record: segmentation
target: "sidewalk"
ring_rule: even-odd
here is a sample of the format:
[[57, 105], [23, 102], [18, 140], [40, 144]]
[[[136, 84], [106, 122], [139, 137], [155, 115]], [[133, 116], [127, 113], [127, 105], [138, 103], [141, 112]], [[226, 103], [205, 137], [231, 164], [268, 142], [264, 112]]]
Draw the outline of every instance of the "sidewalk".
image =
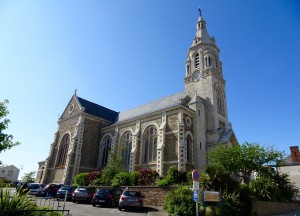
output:
[[163, 211], [163, 206], [146, 206], [148, 209], [148, 216], [168, 216], [168, 214], [164, 209]]

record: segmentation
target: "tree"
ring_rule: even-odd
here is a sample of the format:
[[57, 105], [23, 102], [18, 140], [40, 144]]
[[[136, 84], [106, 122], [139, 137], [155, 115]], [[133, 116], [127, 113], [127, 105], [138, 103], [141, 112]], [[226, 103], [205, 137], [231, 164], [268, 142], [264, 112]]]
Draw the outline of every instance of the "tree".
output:
[[112, 184], [112, 181], [116, 174], [121, 173], [119, 172], [125, 171], [124, 160], [124, 153], [125, 149], [123, 148], [122, 147], [119, 153], [118, 150], [116, 146], [115, 146], [110, 150], [109, 154], [109, 158], [108, 161], [106, 165], [102, 171], [101, 182], [103, 185], [107, 185], [107, 186]]
[[221, 165], [227, 170], [234, 173], [238, 176], [243, 178], [245, 184], [249, 185], [251, 173], [255, 171], [259, 173], [265, 171], [265, 166], [271, 165], [274, 166], [280, 166], [283, 162], [282, 158], [283, 152], [277, 151], [272, 148], [274, 147], [262, 147], [255, 143], [250, 143], [246, 142], [241, 145], [235, 145], [231, 148], [223, 145], [219, 145], [211, 150], [208, 155], [209, 164], [216, 164]]
[[[9, 114], [6, 104], [10, 102], [7, 100], [2, 101], [4, 102], [0, 102], [0, 153], [13, 147], [20, 144], [19, 142], [13, 142], [13, 136], [5, 133], [3, 132], [8, 128], [8, 124], [10, 123], [10, 120], [5, 117]], [[0, 164], [2, 163], [0, 160]]]
[[34, 182], [35, 178], [34, 176], [36, 175], [36, 172], [34, 171], [28, 173], [27, 174], [26, 172], [22, 178], [22, 181], [25, 182], [30, 182], [28, 183], [33, 182]]

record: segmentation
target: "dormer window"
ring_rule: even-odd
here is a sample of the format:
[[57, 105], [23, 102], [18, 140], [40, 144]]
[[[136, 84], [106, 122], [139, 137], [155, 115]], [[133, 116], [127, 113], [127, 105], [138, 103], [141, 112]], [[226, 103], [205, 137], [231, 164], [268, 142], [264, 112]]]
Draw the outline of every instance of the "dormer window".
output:
[[195, 68], [199, 68], [200, 64], [200, 57], [199, 53], [196, 53], [194, 60], [195, 66]]

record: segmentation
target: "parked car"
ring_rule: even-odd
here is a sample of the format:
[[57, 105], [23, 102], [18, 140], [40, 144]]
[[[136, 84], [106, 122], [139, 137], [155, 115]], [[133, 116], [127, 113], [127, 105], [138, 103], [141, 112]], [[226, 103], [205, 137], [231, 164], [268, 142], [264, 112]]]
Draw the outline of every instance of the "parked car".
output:
[[65, 185], [61, 187], [57, 192], [55, 197], [57, 198], [64, 199], [65, 197], [66, 191], [67, 193], [67, 200], [72, 200], [72, 195], [74, 191], [76, 188], [76, 187], [69, 185]]
[[45, 184], [37, 183], [30, 183], [28, 186], [29, 191], [29, 195], [42, 196], [45, 188]]
[[97, 190], [93, 187], [83, 186], [78, 186], [76, 190], [74, 191], [72, 195], [72, 199], [73, 203], [78, 202], [84, 201], [91, 202], [94, 195], [96, 191]]
[[94, 206], [99, 205], [103, 206], [104, 205], [111, 207], [114, 205], [118, 205], [119, 198], [120, 196], [118, 192], [114, 189], [108, 188], [99, 188], [94, 195], [92, 201], [92, 205]]
[[21, 181], [17, 183], [16, 188], [17, 189], [18, 189], [26, 182], [21, 182]]
[[43, 196], [48, 196], [55, 197], [57, 193], [57, 191], [61, 188], [62, 184], [58, 184], [50, 183], [51, 184], [47, 184], [43, 193]]
[[125, 209], [129, 207], [136, 207], [142, 209], [143, 207], [143, 198], [142, 194], [138, 191], [132, 190], [125, 190], [120, 197], [119, 202], [119, 210]]

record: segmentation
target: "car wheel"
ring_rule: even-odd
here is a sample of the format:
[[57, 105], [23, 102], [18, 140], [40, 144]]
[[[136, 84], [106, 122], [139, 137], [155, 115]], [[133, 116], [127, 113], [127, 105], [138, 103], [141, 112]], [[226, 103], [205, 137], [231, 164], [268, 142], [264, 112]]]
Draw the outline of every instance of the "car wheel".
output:
[[117, 208], [120, 210], [118, 211], [122, 211], [122, 208], [121, 207]]
[[95, 207], [97, 205], [94, 203], [91, 204]]
[[72, 200], [73, 203], [75, 203], [75, 200]]

